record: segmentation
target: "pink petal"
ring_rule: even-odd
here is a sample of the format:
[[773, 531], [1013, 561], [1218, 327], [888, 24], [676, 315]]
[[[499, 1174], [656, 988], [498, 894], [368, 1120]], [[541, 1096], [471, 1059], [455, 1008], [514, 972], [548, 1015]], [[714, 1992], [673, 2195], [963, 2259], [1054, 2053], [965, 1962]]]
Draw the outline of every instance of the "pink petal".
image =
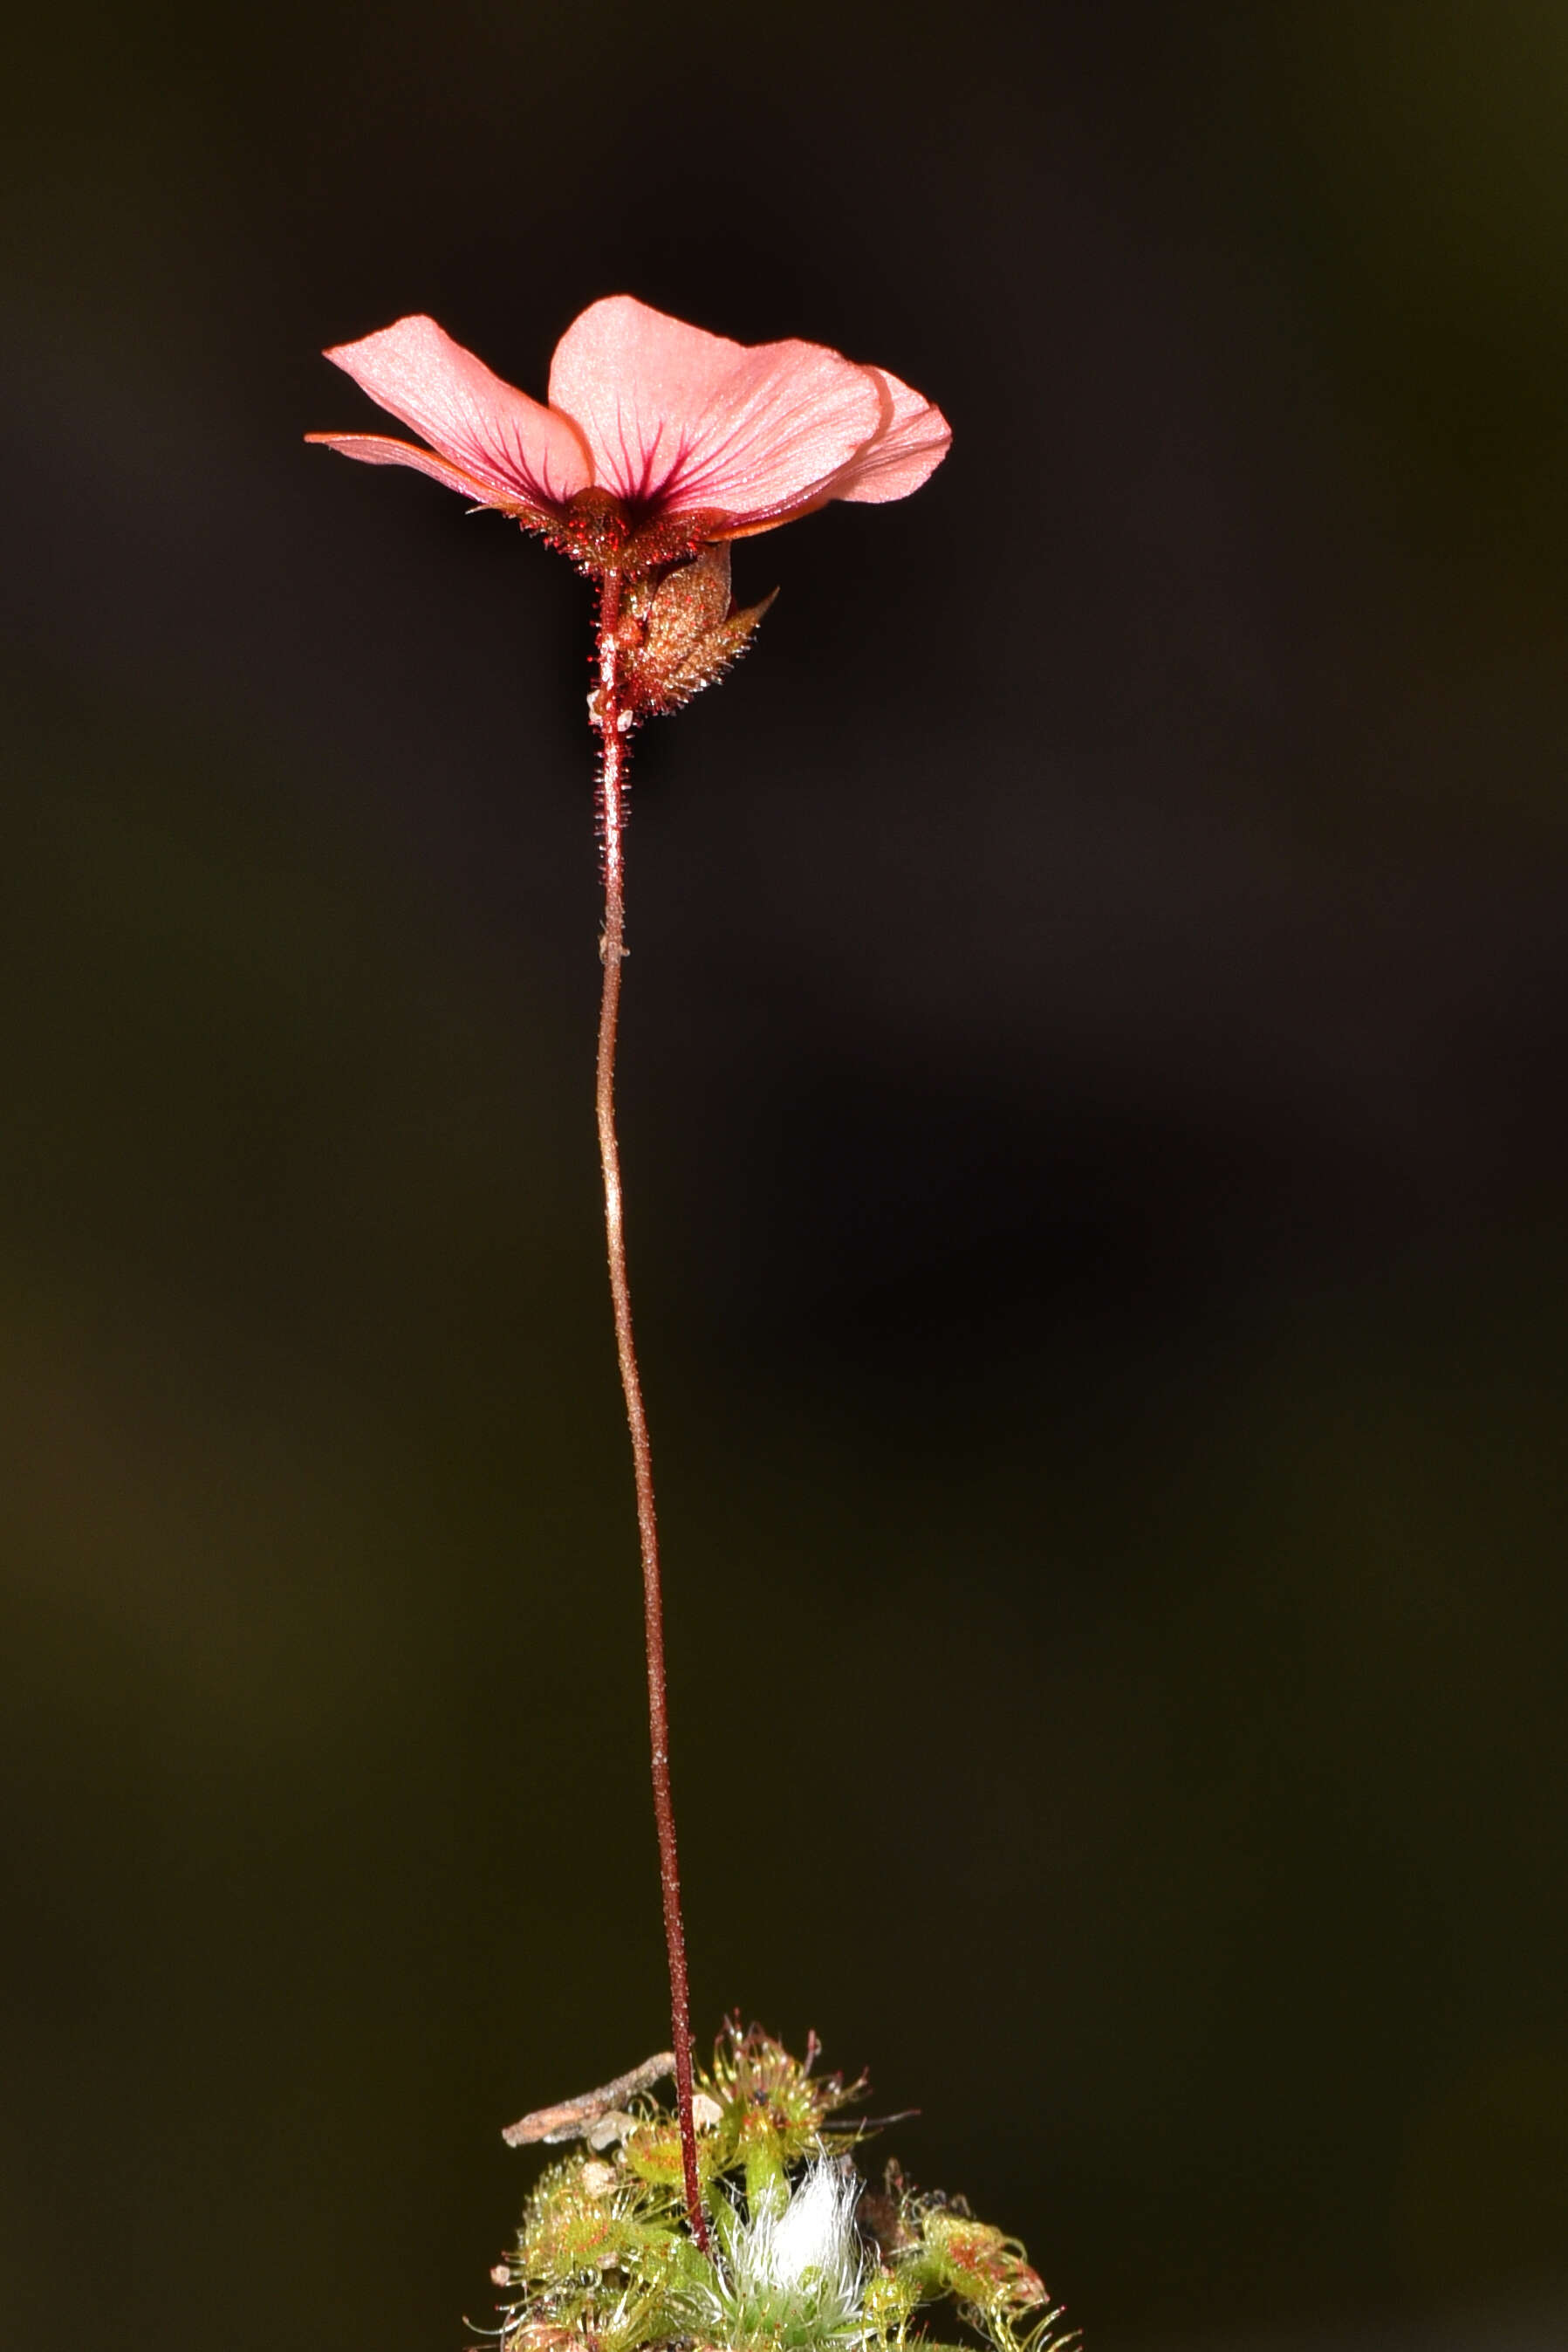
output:
[[350, 457], [375, 465], [402, 465], [420, 471], [469, 498], [476, 505], [501, 508], [504, 511], [533, 510], [532, 501], [525, 501], [519, 493], [501, 491], [496, 485], [414, 444], [388, 437], [367, 435], [308, 434], [305, 438], [308, 443], [329, 446]]
[[892, 401], [892, 412], [881, 434], [846, 466], [831, 496], [853, 502], [886, 502], [903, 498], [920, 487], [945, 457], [951, 442], [951, 431], [940, 411], [886, 370], [870, 370], [882, 380]]
[[630, 502], [672, 515], [716, 509], [741, 530], [784, 519], [827, 494], [827, 485], [877, 433], [883, 421], [883, 395], [873, 374], [824, 347], [794, 340], [748, 348], [676, 320], [623, 295], [598, 301], [574, 321], [556, 349], [550, 374], [549, 402], [583, 429], [599, 483]]
[[[460, 488], [478, 484], [485, 502], [557, 507], [592, 481], [592, 467], [582, 436], [570, 423], [502, 381], [426, 316], [415, 315], [324, 355], [351, 376], [378, 404], [423, 436], [464, 478]], [[414, 464], [442, 481], [450, 478], [415, 453], [392, 456], [405, 445], [377, 441], [373, 457], [366, 436], [321, 436], [370, 462]]]

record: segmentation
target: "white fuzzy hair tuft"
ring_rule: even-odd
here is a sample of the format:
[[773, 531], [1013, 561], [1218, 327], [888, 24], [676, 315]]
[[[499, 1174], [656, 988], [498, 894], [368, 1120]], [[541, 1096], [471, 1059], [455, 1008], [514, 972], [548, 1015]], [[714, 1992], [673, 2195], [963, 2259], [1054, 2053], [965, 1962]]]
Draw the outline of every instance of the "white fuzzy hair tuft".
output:
[[767, 2206], [736, 2233], [731, 2251], [733, 2283], [738, 2295], [768, 2289], [789, 2294], [812, 2291], [821, 2305], [847, 2314], [858, 2309], [862, 2297], [863, 2258], [854, 2220], [861, 2185], [849, 2168], [831, 2158], [814, 2161], [781, 2211]]

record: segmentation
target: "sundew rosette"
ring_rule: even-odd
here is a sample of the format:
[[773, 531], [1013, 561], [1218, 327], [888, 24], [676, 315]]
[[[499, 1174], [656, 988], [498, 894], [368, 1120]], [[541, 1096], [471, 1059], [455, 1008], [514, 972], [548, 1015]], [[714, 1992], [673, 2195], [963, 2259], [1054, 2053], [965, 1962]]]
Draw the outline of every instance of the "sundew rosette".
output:
[[843, 2115], [864, 2085], [817, 2074], [759, 2029], [731, 2025], [695, 2090], [697, 2165], [708, 2245], [699, 2249], [684, 2207], [681, 2139], [674, 2114], [640, 2095], [632, 2112], [584, 2114], [576, 2123], [594, 2147], [548, 2171], [529, 2199], [514, 2247], [493, 2275], [507, 2294], [495, 2331], [505, 2352], [957, 2352], [952, 2329], [997, 2352], [1062, 2352], [1075, 2341], [1019, 2243], [974, 2216], [962, 2200], [915, 2191], [890, 2162], [878, 2187], [868, 2187], [854, 2160], [870, 2130]]

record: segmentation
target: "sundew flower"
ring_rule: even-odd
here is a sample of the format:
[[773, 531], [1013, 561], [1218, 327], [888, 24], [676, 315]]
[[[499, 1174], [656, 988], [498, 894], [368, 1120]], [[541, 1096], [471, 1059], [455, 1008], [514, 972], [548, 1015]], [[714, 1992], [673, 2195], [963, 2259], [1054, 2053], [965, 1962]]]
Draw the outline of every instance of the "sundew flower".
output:
[[[595, 1101], [616, 1345], [631, 1439], [643, 1581], [652, 1779], [671, 1998], [672, 2047], [686, 2220], [697, 2255], [711, 2253], [697, 2149], [685, 1949], [670, 1766], [661, 1574], [651, 1444], [632, 1332], [614, 1087], [626, 923], [624, 839], [631, 741], [643, 718], [674, 709], [721, 675], [749, 641], [767, 603], [737, 611], [731, 598], [729, 541], [773, 529], [833, 499], [880, 505], [913, 493], [943, 460], [952, 436], [940, 411], [893, 373], [799, 339], [746, 347], [617, 294], [589, 306], [556, 345], [544, 404], [503, 381], [427, 316], [413, 315], [325, 354], [419, 440], [356, 432], [307, 436], [363, 463], [410, 467], [539, 534], [564, 551], [597, 584], [596, 675], [588, 713], [600, 747], [595, 806], [605, 897]], [[781, 2211], [758, 2212], [726, 2232], [735, 2251], [727, 2269], [711, 2270], [712, 2292], [735, 2305], [728, 2341], [773, 2341], [780, 2352], [809, 2352], [857, 2331], [861, 2293], [852, 2189], [813, 2171]]]
[[692, 326], [622, 294], [594, 302], [567, 330], [553, 355], [546, 405], [504, 382], [427, 317], [415, 315], [325, 354], [393, 416], [422, 436], [420, 444], [372, 434], [314, 434], [307, 437], [366, 463], [407, 465], [547, 536], [591, 572], [636, 572], [716, 543], [773, 529], [832, 499], [883, 504], [915, 491], [943, 459], [952, 436], [941, 412], [887, 370], [852, 362], [826, 347], [795, 339], [749, 347]]

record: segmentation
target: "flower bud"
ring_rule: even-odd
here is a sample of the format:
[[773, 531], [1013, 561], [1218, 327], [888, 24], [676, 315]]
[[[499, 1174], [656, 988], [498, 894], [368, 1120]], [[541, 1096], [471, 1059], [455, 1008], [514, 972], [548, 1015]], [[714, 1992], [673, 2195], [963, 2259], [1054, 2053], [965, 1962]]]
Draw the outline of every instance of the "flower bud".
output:
[[651, 575], [632, 584], [627, 594], [626, 632], [631, 638], [625, 674], [628, 698], [643, 713], [667, 713], [679, 708], [705, 687], [716, 681], [743, 651], [777, 591], [752, 607], [732, 610], [729, 544], [723, 541], [706, 546], [694, 560], [676, 565], [656, 581]]

